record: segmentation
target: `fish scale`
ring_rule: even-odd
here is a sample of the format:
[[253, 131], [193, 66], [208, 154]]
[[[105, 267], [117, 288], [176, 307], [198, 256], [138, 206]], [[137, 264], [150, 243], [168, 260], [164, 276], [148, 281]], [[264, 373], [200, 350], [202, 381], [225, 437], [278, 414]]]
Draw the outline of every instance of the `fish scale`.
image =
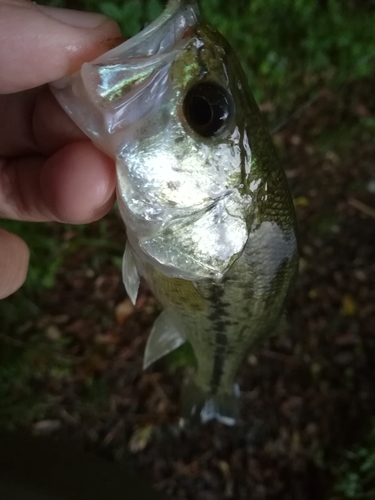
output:
[[238, 59], [228, 43], [216, 30], [201, 18], [197, 3], [193, 0], [171, 0], [161, 16], [136, 36], [90, 63], [85, 63], [77, 73], [52, 85], [53, 92], [64, 109], [97, 146], [115, 159], [118, 183], [117, 194], [118, 206], [126, 227], [127, 241], [123, 264], [123, 277], [126, 289], [132, 301], [136, 301], [141, 276], [164, 308], [152, 327], [145, 350], [144, 368], [186, 342], [191, 343], [196, 359], [196, 371], [183, 388], [182, 414], [185, 418], [204, 422], [213, 419], [232, 426], [239, 417], [239, 391], [235, 382], [238, 370], [245, 357], [278, 330], [296, 275], [298, 259], [294, 208], [285, 176]]

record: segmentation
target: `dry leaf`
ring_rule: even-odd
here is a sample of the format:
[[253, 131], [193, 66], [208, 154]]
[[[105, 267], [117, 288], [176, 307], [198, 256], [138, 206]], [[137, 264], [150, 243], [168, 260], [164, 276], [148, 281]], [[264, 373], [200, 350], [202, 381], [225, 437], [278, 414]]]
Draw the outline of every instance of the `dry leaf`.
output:
[[308, 198], [304, 196], [301, 196], [294, 199], [294, 204], [296, 207], [301, 206], [308, 206], [310, 202]]
[[136, 429], [132, 435], [129, 441], [129, 449], [132, 453], [136, 453], [143, 450], [147, 445], [153, 432], [154, 426], [150, 425], [140, 428]]
[[356, 312], [357, 308], [356, 302], [354, 300], [350, 295], [344, 295], [342, 299], [342, 311], [344, 315], [349, 316], [354, 316]]
[[60, 429], [61, 427], [61, 421], [59, 420], [42, 420], [38, 422], [37, 422], [33, 425], [33, 429], [35, 433], [42, 434], [48, 434], [56, 431]]
[[50, 325], [46, 330], [45, 335], [46, 333], [46, 336], [49, 340], [56, 341], [60, 340], [61, 336], [61, 332], [59, 328], [55, 325]]
[[132, 315], [134, 311], [134, 307], [129, 298], [127, 298], [121, 302], [116, 306], [115, 310], [115, 314], [116, 320], [118, 324], [122, 324]]

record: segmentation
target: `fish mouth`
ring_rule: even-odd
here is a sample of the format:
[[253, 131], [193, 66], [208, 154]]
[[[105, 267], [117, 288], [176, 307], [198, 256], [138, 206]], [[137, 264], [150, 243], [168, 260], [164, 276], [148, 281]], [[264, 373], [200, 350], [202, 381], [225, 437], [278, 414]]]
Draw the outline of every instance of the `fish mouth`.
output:
[[51, 83], [52, 91], [61, 105], [74, 121], [98, 147], [111, 156], [118, 156], [119, 152], [108, 145], [108, 138], [132, 124], [135, 116], [138, 120], [147, 113], [150, 107], [155, 106], [155, 99], [143, 99], [144, 92], [161, 97], [167, 92], [167, 80], [170, 66], [176, 58], [193, 40], [193, 31], [200, 18], [199, 10], [196, 2], [187, 0], [171, 0], [162, 15], [135, 36], [90, 62], [84, 64], [79, 72]]

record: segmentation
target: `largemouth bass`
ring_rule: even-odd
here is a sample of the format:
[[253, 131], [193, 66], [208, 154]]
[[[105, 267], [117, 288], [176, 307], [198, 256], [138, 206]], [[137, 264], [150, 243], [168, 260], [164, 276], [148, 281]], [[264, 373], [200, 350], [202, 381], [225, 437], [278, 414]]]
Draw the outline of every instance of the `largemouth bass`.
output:
[[127, 240], [123, 264], [123, 278], [128, 295], [135, 304], [141, 275], [165, 309], [154, 324], [147, 343], [144, 360], [144, 368], [187, 341], [193, 346], [197, 364], [195, 376], [184, 392], [183, 415], [204, 422], [214, 418], [231, 425], [238, 419], [238, 390], [235, 380], [239, 366], [248, 352], [275, 332], [280, 322], [297, 271], [297, 255], [295, 214], [286, 179], [237, 57], [225, 39], [212, 26], [202, 21], [196, 1], [171, 0], [162, 15], [139, 34], [90, 63], [84, 64], [79, 72], [54, 84], [53, 91], [63, 108], [100, 149], [116, 159], [118, 183], [118, 205], [126, 226]]

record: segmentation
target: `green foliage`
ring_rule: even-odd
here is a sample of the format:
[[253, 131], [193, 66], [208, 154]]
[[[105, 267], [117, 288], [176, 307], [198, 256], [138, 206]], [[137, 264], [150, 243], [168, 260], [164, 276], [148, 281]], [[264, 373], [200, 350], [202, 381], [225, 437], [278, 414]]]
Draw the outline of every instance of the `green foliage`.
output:
[[1, 221], [1, 226], [6, 229], [21, 236], [28, 244], [30, 249], [30, 268], [25, 285], [26, 289], [29, 291], [41, 288], [50, 288], [54, 285], [55, 275], [61, 263], [67, 248], [63, 241], [60, 240], [56, 226], [53, 224], [42, 224], [14, 221]]
[[341, 465], [338, 468], [336, 475], [336, 484], [333, 493], [341, 495], [331, 500], [342, 499], [353, 499], [358, 500], [367, 498], [371, 499], [375, 498], [375, 421], [374, 421], [362, 444], [356, 446], [349, 451], [345, 452]]
[[[118, 241], [119, 237], [114, 241], [108, 219], [104, 218], [94, 224], [73, 226], [54, 223], [36, 223], [13, 221], [1, 221], [2, 227], [17, 234], [25, 240], [30, 250], [30, 263], [27, 278], [23, 287], [13, 296], [0, 302], [1, 333], [7, 333], [12, 334], [29, 320], [36, 317], [40, 313], [39, 302], [40, 293], [51, 288], [55, 285], [61, 263], [75, 252], [89, 248], [94, 251], [88, 253], [89, 257], [82, 266], [95, 272], [101, 271], [105, 262], [113, 262], [120, 270], [124, 243]], [[122, 238], [125, 242], [125, 230]]]
[[8, 337], [1, 333], [0, 338], [0, 427], [13, 427], [18, 424], [28, 424], [36, 420], [45, 418], [48, 413], [53, 407], [55, 403], [53, 397], [45, 393], [45, 386], [46, 380], [52, 378], [62, 378], [71, 372], [71, 361], [63, 352], [66, 341], [62, 339], [58, 342], [48, 341], [44, 335], [36, 333], [27, 336], [27, 343], [14, 337]]
[[[16, 335], [10, 336], [0, 333], [0, 428], [13, 428], [20, 425], [29, 425], [37, 421], [55, 417], [60, 415], [62, 405], [61, 396], [54, 395], [53, 388], [62, 384], [68, 384], [73, 380], [76, 366], [81, 360], [68, 354], [67, 349], [70, 339], [66, 337], [55, 340], [49, 340], [43, 332], [35, 330], [23, 335]], [[81, 387], [74, 403], [75, 411], [81, 415], [86, 414], [97, 414], [106, 408], [109, 391], [107, 382], [103, 377], [99, 378], [89, 375], [81, 383]]]
[[181, 346], [173, 351], [167, 356], [166, 360], [168, 365], [168, 370], [173, 371], [186, 366], [196, 366], [196, 359], [192, 347], [190, 343], [186, 342]]
[[55, 224], [41, 224], [25, 222], [2, 220], [1, 227], [17, 234], [25, 240], [29, 247], [30, 251], [30, 264], [26, 281], [23, 287], [13, 296], [5, 300], [0, 300], [0, 308], [1, 328], [0, 333], [9, 333], [13, 334], [14, 330], [31, 318], [35, 317], [39, 312], [38, 299], [38, 295], [41, 290], [51, 288], [55, 283], [55, 278], [63, 259], [67, 252], [67, 244], [63, 242], [58, 232], [58, 226]]
[[[49, 381], [70, 379], [74, 362], [66, 352], [66, 337], [53, 342], [35, 327], [35, 319], [41, 314], [39, 294], [55, 285], [61, 263], [72, 255], [89, 247], [93, 250], [83, 265], [95, 272], [103, 268], [104, 263], [110, 261], [120, 265], [124, 244], [113, 241], [112, 229], [106, 218], [94, 224], [77, 226], [65, 225], [54, 223], [42, 224], [13, 221], [1, 221], [1, 226], [21, 236], [30, 247], [30, 267], [25, 285], [13, 296], [0, 302], [1, 327], [0, 332], [0, 427], [10, 427], [27, 424], [48, 417], [56, 406], [56, 400], [44, 390]], [[80, 409], [99, 407], [99, 403], [105, 398], [105, 383], [87, 379], [86, 391], [80, 395]]]
[[84, 0], [84, 3], [86, 10], [98, 11], [114, 19], [120, 26], [125, 37], [130, 37], [134, 35], [148, 23], [157, 18], [163, 9], [163, 2], [159, 0], [128, 0], [124, 2], [123, 0], [111, 0], [107, 1], [95, 0]]
[[279, 105], [286, 100], [289, 105], [295, 96], [327, 83], [337, 86], [372, 74], [374, 67], [375, 41], [375, 13], [363, 11], [339, 0], [330, 0], [326, 2], [318, 2], [314, 0], [270, 0], [266, 2], [260, 0], [228, 2], [224, 0], [202, 0], [202, 7], [206, 18], [228, 38], [238, 52], [249, 76], [249, 80], [258, 99], [272, 99]]

